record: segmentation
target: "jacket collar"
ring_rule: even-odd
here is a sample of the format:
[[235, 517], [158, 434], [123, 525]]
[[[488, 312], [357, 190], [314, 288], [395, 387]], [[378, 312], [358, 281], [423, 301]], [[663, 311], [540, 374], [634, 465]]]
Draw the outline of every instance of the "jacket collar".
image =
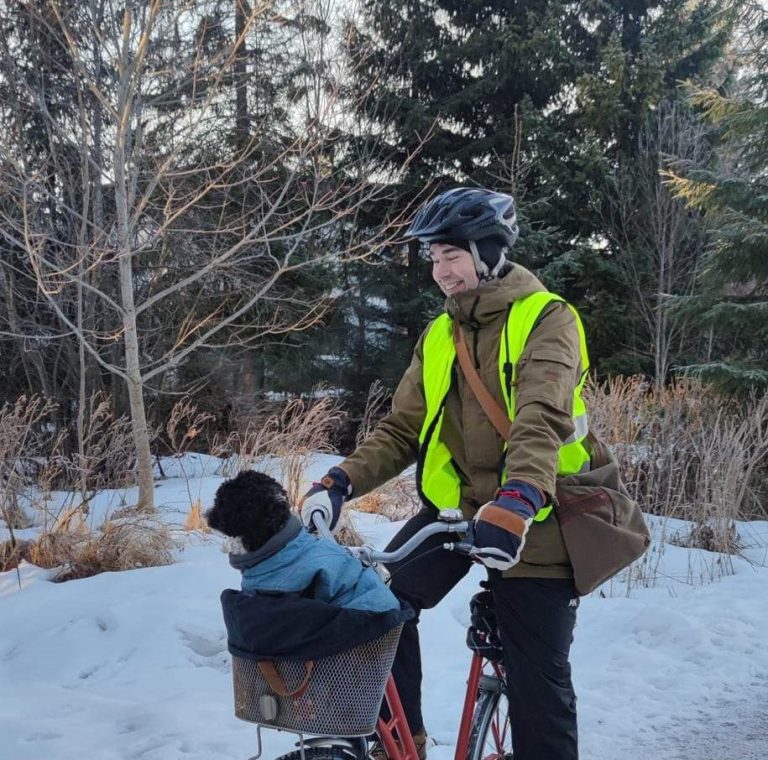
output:
[[230, 553], [229, 558], [231, 566], [241, 571], [253, 566], [281, 550], [289, 542], [295, 538], [302, 531], [302, 525], [300, 521], [295, 515], [291, 513], [285, 526], [258, 549], [254, 551], [241, 553]]
[[543, 284], [530, 271], [519, 265], [513, 264], [511, 270], [502, 277], [486, 283], [475, 289], [462, 292], [446, 299], [445, 308], [451, 317], [458, 317], [462, 325], [476, 329], [495, 320], [502, 314], [506, 314], [510, 304], [532, 293], [546, 290]]

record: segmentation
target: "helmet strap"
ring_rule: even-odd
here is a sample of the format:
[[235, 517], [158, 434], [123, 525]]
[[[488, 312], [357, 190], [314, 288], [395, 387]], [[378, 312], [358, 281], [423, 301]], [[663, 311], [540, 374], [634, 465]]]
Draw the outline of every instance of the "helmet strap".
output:
[[492, 280], [496, 278], [506, 259], [504, 255], [504, 248], [501, 249], [499, 259], [493, 267], [489, 268], [487, 264], [481, 259], [475, 240], [468, 240], [470, 251], [473, 258], [477, 275], [481, 284]]

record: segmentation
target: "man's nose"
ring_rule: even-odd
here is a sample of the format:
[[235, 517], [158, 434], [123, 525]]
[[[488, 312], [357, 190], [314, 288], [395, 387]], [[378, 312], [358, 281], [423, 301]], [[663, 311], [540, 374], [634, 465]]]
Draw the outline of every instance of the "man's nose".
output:
[[445, 261], [438, 261], [434, 263], [434, 268], [433, 272], [435, 276], [439, 278], [450, 271], [450, 268]]

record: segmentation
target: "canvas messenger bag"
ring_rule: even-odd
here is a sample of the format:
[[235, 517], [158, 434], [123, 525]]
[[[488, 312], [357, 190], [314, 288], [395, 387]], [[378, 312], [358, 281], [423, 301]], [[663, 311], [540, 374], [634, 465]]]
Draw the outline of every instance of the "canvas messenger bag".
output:
[[[586, 595], [636, 560], [644, 553], [650, 542], [650, 534], [639, 506], [629, 495], [621, 479], [619, 465], [609, 448], [590, 432], [584, 442], [591, 455], [589, 471], [557, 478], [553, 505], [573, 569], [575, 586], [579, 595]], [[458, 360], [465, 378], [489, 419], [504, 441], [508, 439], [511, 423], [505, 410], [498, 404], [482, 381], [470, 358], [462, 332], [455, 323], [454, 340]]]

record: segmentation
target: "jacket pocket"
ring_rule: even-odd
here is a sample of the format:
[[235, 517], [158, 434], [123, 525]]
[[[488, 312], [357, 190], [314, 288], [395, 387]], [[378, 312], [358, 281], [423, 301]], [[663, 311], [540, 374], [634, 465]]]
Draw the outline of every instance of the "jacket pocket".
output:
[[521, 361], [518, 372], [516, 388], [516, 409], [518, 413], [528, 403], [543, 403], [567, 414], [572, 414], [574, 389], [577, 379], [577, 366], [565, 353], [552, 349], [542, 348], [533, 350]]
[[[616, 525], [616, 510], [614, 502], [608, 489], [599, 486], [583, 485], [584, 486], [558, 484], [557, 491], [558, 516], [562, 525], [581, 515], [592, 514], [596, 518], [612, 525]], [[618, 496], [622, 495], [614, 492]]]
[[571, 368], [575, 368], [575, 364], [570, 357], [555, 349], [537, 348], [530, 352], [529, 357], [529, 361], [552, 362]]

